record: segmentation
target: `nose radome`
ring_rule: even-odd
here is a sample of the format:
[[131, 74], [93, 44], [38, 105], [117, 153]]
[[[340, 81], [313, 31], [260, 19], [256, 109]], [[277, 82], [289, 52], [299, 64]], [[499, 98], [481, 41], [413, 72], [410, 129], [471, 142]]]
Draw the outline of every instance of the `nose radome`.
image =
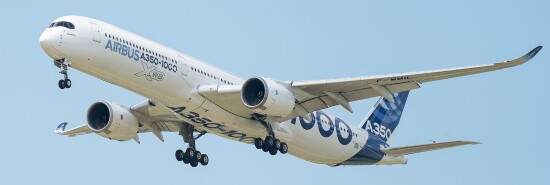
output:
[[54, 42], [55, 36], [54, 36], [52, 31], [48, 30], [45, 30], [41, 35], [39, 39], [40, 44], [43, 49], [47, 49], [47, 48], [51, 47]]
[[40, 35], [39, 42], [41, 46], [48, 56], [49, 56], [54, 59], [59, 59], [64, 58], [63, 54], [58, 51], [58, 50], [60, 46], [60, 37], [56, 32], [52, 30], [47, 29]]

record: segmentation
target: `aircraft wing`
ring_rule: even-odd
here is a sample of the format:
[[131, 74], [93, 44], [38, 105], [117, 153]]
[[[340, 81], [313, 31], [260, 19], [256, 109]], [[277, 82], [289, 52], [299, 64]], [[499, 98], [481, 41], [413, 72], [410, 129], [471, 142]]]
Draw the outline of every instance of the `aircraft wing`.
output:
[[449, 142], [438, 143], [419, 145], [402, 147], [388, 148], [382, 149], [380, 150], [386, 154], [386, 155], [395, 156], [400, 156], [417, 153], [429, 151], [442, 149], [447, 148], [460, 146], [465, 145], [470, 145], [480, 144], [479, 142], [465, 141], [453, 141]]
[[[420, 88], [419, 84], [439, 80], [498, 70], [515, 66], [522, 64], [528, 61], [536, 55], [541, 50], [542, 46], [538, 46], [523, 56], [513, 60], [506, 61], [483, 65], [414, 72], [351, 78], [332, 79], [328, 80], [305, 81], [287, 82], [292, 90], [297, 102], [294, 111], [286, 117], [278, 118], [279, 123], [298, 116], [301, 116], [307, 119], [309, 113], [337, 105], [340, 105], [352, 113], [353, 111], [349, 103], [355, 101], [374, 97], [383, 96], [391, 102], [395, 101], [392, 94], [404, 91]], [[249, 118], [253, 112], [242, 103], [240, 96], [241, 85], [203, 85], [197, 88], [198, 93], [207, 99], [226, 110], [244, 118]]]
[[[351, 112], [353, 112], [348, 102], [355, 101], [378, 96], [382, 96], [390, 101], [394, 101], [391, 94], [413, 89], [420, 88], [419, 83], [423, 83], [481, 73], [498, 70], [515, 66], [525, 63], [531, 59], [541, 50], [542, 46], [538, 46], [523, 56], [513, 60], [506, 61], [483, 65], [453, 68], [434, 70], [383, 75], [325, 80], [307, 81], [300, 81], [291, 83], [299, 105], [308, 112], [311, 112], [337, 105], [341, 105]], [[300, 114], [296, 114], [289, 117], [294, 117]]]
[[68, 123], [66, 122], [62, 122], [64, 123], [59, 124], [54, 132], [57, 134], [61, 135], [65, 135], [71, 137], [75, 137], [73, 136], [88, 134], [93, 132], [86, 124], [73, 128], [69, 130], [65, 130], [65, 126], [66, 127]]
[[[164, 141], [163, 137], [162, 132], [176, 132], [180, 131], [181, 123], [179, 123], [179, 118], [175, 117], [173, 112], [170, 112], [165, 106], [161, 105], [157, 106], [151, 105], [149, 100], [145, 100], [141, 102], [130, 107], [130, 111], [137, 117], [140, 125], [138, 129], [138, 133], [143, 133], [152, 132], [159, 140]], [[85, 124], [66, 130], [65, 129], [68, 123], [64, 122], [59, 124], [54, 132], [57, 134], [71, 137], [93, 133], [93, 131]], [[138, 136], [134, 140], [139, 143], [140, 142]]]

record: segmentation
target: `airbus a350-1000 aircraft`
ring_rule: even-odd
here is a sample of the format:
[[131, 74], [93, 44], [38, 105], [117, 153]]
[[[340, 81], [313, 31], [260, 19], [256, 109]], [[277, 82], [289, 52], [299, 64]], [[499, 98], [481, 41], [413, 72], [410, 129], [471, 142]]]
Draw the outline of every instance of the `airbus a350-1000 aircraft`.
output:
[[[87, 123], [65, 131], [66, 123], [61, 123], [55, 131], [59, 135], [73, 136], [94, 133], [112, 140], [124, 141], [133, 140], [140, 144], [139, 134], [150, 132], [163, 142], [163, 132], [177, 132], [189, 146], [184, 150], [176, 150], [175, 159], [195, 167], [200, 164], [207, 165], [209, 161], [208, 156], [198, 151], [195, 141], [208, 132], [224, 138], [251, 144], [272, 155], [288, 153], [308, 161], [332, 166], [345, 165], [406, 164], [405, 155], [421, 152], [477, 143], [468, 141], [454, 141], [402, 147], [390, 147], [390, 141], [401, 117], [410, 90], [419, 88], [422, 83], [497, 70], [522, 64], [533, 58], [542, 47], [538, 46], [524, 56], [513, 60], [484, 65], [436, 70], [361, 77], [310, 81], [293, 81], [285, 82], [265, 77], [254, 77], [244, 79], [172, 49], [99, 20], [78, 16], [66, 16], [56, 19], [42, 34], [38, 42], [64, 76], [58, 83], [61, 89], [70, 88], [72, 84], [67, 72], [71, 67], [100, 79], [144, 96], [145, 100], [129, 107], [107, 101], [99, 101], [92, 104], [87, 111]], [[338, 105], [353, 113], [350, 102], [379, 96], [380, 99], [362, 121], [357, 125], [349, 123], [340, 118], [332, 116], [321, 110]]]

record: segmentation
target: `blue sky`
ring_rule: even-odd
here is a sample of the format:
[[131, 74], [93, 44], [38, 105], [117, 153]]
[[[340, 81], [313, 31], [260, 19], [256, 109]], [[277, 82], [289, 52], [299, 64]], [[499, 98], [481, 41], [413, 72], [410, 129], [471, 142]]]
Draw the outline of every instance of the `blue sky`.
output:
[[[0, 136], [0, 174], [3, 184], [219, 184], [284, 184], [288, 183], [333, 184], [339, 183], [372, 184], [549, 184], [550, 145], [548, 117], [550, 100], [547, 96], [550, 92], [548, 82], [550, 30], [547, 20], [550, 14], [548, 1], [462, 1], [450, 2], [428, 1], [376, 1], [372, 2], [358, 1], [161, 1], [152, 3], [112, 1], [49, 1], [31, 2], [6, 0], [0, 8], [3, 62], [0, 71], [4, 78], [1, 93], [4, 104], [0, 108], [3, 132]], [[73, 126], [84, 123], [87, 107], [96, 100], [111, 100], [128, 106], [145, 99], [133, 93], [74, 70], [70, 71], [73, 87], [69, 90], [59, 90], [56, 82], [62, 77], [38, 44], [38, 36], [53, 19], [65, 15], [81, 15], [103, 20], [225, 69], [246, 78], [258, 75], [284, 80], [309, 80], [395, 73], [491, 63], [519, 57], [538, 45], [547, 45], [531, 62], [515, 68], [467, 77], [423, 84], [421, 89], [412, 91], [392, 144], [396, 146], [423, 144], [431, 141], [474, 140], [484, 144], [410, 155], [408, 165], [332, 167], [310, 163], [289, 155], [270, 156], [247, 145], [208, 135], [198, 143], [202, 152], [210, 154], [211, 162], [208, 167], [191, 168], [176, 161], [172, 155], [176, 149], [186, 147], [177, 133], [167, 133], [163, 144], [151, 134], [141, 136], [142, 144], [112, 141], [93, 135], [70, 138], [54, 135], [53, 130], [59, 122], [66, 121]], [[374, 104], [375, 98], [352, 103], [355, 114], [348, 113], [341, 107], [327, 110], [357, 124]]]

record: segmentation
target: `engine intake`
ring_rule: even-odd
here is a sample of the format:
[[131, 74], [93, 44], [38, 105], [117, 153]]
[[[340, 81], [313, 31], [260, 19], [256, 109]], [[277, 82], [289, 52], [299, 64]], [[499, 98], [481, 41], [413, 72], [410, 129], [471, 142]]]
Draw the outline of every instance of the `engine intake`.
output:
[[243, 85], [241, 91], [241, 97], [242, 101], [246, 107], [250, 108], [254, 112], [264, 114], [272, 116], [278, 116], [282, 117], [287, 115], [291, 113], [294, 107], [295, 103], [295, 99], [292, 92], [283, 84], [280, 82], [272, 79], [261, 77], [254, 77], [247, 80]]
[[88, 110], [87, 115], [88, 127], [97, 134], [107, 138], [122, 141], [126, 141], [136, 137], [139, 125], [137, 118], [126, 108], [121, 105], [115, 103], [109, 102], [100, 101], [92, 104]]
[[103, 130], [106, 129], [108, 124], [113, 122], [111, 121], [112, 117], [110, 109], [107, 105], [102, 102], [100, 102], [93, 104], [89, 109], [87, 118], [88, 120], [88, 126], [94, 131], [98, 132]]

